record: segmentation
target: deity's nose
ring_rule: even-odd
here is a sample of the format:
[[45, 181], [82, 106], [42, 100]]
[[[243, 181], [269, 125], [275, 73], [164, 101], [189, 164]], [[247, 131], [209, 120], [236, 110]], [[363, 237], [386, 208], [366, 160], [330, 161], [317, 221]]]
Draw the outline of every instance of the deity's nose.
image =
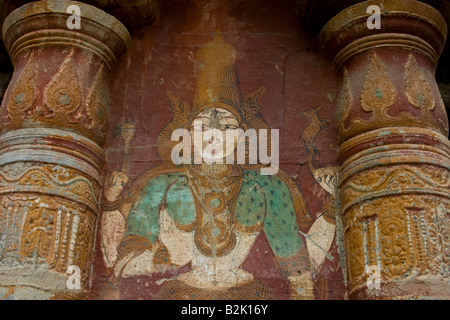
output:
[[213, 134], [210, 139], [209, 143], [213, 145], [214, 146], [215, 146], [221, 143], [221, 139], [220, 138], [217, 134], [217, 132], [218, 131], [214, 130]]

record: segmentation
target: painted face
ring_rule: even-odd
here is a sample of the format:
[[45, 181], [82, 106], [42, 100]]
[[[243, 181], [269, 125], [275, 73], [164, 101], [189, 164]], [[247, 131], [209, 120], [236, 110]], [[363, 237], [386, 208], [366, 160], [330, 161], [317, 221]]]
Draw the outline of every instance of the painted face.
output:
[[236, 145], [237, 138], [233, 138], [233, 147], [227, 147], [227, 143], [226, 139], [227, 135], [227, 131], [232, 131], [240, 128], [240, 123], [233, 113], [223, 108], [217, 107], [206, 109], [197, 115], [197, 116], [193, 121], [190, 129], [191, 137], [193, 137], [194, 146], [193, 151], [202, 155], [204, 162], [214, 162], [224, 163], [227, 156], [233, 152]]

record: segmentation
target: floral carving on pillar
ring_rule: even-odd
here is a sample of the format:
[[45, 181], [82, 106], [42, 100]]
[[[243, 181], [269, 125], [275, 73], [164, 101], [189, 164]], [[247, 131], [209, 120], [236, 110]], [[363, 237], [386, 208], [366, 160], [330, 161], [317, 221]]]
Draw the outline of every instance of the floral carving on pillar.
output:
[[385, 68], [381, 64], [376, 54], [371, 57], [371, 62], [365, 79], [361, 96], [361, 106], [364, 111], [369, 112], [373, 112], [377, 116], [386, 114], [386, 109], [394, 105], [397, 100], [397, 92], [394, 86], [390, 80]]
[[407, 63], [405, 67], [405, 86], [404, 91], [407, 97], [409, 102], [415, 107], [419, 109], [425, 108], [432, 111], [435, 106], [435, 98], [433, 94], [432, 90], [425, 77], [418, 66], [417, 62], [412, 54], [410, 54]]
[[61, 65], [58, 72], [46, 87], [44, 91], [44, 102], [46, 106], [51, 113], [51, 117], [57, 117], [61, 115], [67, 119], [69, 123], [76, 124], [81, 117], [82, 95], [82, 88], [77, 75], [75, 63], [73, 60], [73, 49], [71, 52]]
[[28, 60], [26, 65], [21, 72], [17, 81], [18, 85], [14, 87], [14, 88], [10, 94], [10, 101], [6, 104], [6, 99], [4, 99], [2, 105], [2, 110], [7, 104], [7, 117], [3, 119], [7, 122], [11, 122], [17, 112], [22, 116], [26, 116], [26, 114], [29, 114], [35, 102], [36, 96], [36, 79], [37, 71], [35, 59], [33, 53], [31, 53]]

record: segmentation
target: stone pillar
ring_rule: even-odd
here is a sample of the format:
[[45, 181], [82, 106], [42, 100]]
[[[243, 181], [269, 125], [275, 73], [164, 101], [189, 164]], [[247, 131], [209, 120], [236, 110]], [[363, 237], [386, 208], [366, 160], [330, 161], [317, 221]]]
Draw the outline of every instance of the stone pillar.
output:
[[[339, 146], [340, 180], [340, 204], [345, 236], [349, 297], [353, 299], [446, 298], [450, 296], [449, 268], [450, 256], [449, 222], [450, 206], [450, 147], [447, 116], [434, 76], [437, 62], [445, 42], [447, 27], [443, 17], [429, 5], [413, 0], [392, 1], [380, 0], [359, 3], [345, 9], [327, 23], [319, 35], [320, 42], [342, 76], [342, 88], [337, 105], [337, 123]], [[371, 14], [366, 11], [370, 5], [377, 5], [381, 10], [380, 23], [381, 29], [368, 29], [367, 22]]]
[[[3, 25], [3, 38], [14, 67], [14, 73], [2, 103], [0, 113], [0, 297], [18, 299], [35, 299], [84, 298], [89, 288], [91, 261], [100, 196], [104, 158], [103, 145], [108, 116], [108, 77], [117, 59], [129, 46], [131, 39], [125, 27], [115, 18], [92, 6], [78, 2], [62, 0], [32, 2], [15, 10], [6, 19]], [[80, 29], [69, 29], [67, 21], [72, 15], [66, 11], [70, 5], [76, 5], [80, 10]], [[76, 281], [80, 275], [80, 288]]]

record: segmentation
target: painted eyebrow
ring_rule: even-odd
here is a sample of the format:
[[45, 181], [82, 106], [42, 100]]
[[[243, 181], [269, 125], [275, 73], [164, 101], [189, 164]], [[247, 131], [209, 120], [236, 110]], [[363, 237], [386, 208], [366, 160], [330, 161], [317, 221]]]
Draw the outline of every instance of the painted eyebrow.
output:
[[[219, 120], [224, 119], [232, 119], [236, 121], [237, 122], [239, 122], [235, 117], [231, 116], [224, 116], [222, 117], [218, 117]], [[195, 119], [210, 119], [210, 117], [204, 116], [200, 116], [202, 117], [198, 117]]]
[[198, 116], [200, 117], [196, 117], [196, 119], [209, 119], [209, 117], [207, 116]]
[[[233, 116], [221, 116], [223, 117], [218, 117], [217, 121], [220, 121], [224, 119], [233, 119], [235, 123], [234, 124], [235, 124], [239, 125], [240, 124], [237, 118]], [[200, 116], [195, 119], [205, 119], [209, 120], [211, 118], [208, 116]], [[190, 127], [192, 127], [191, 128], [195, 126], [194, 121]], [[202, 125], [208, 125], [208, 123], [202, 123]], [[231, 124], [233, 124], [234, 123], [230, 123]]]
[[[201, 125], [202, 127], [206, 127], [204, 126], [209, 127], [211, 127], [207, 124], [203, 123], [203, 124], [196, 125], [198, 126]], [[196, 126], [194, 124], [190, 126], [189, 129], [194, 129]]]
[[227, 117], [222, 117], [218, 119], [219, 121], [225, 119], [231, 119], [235, 120], [236, 123], [240, 123], [239, 122], [235, 117], [229, 116], [225, 116]]
[[209, 124], [205, 121], [202, 120], [206, 119], [204, 120], [209, 120], [209, 118], [205, 117], [201, 117], [197, 118], [197, 120], [201, 119], [201, 122], [200, 123], [196, 123], [196, 121], [194, 121], [191, 123], [191, 127], [195, 126], [196, 125], [207, 125]]
[[237, 122], [237, 119], [233, 116], [223, 116], [221, 117], [220, 118], [220, 119], [224, 119], [229, 118], [235, 119]]

